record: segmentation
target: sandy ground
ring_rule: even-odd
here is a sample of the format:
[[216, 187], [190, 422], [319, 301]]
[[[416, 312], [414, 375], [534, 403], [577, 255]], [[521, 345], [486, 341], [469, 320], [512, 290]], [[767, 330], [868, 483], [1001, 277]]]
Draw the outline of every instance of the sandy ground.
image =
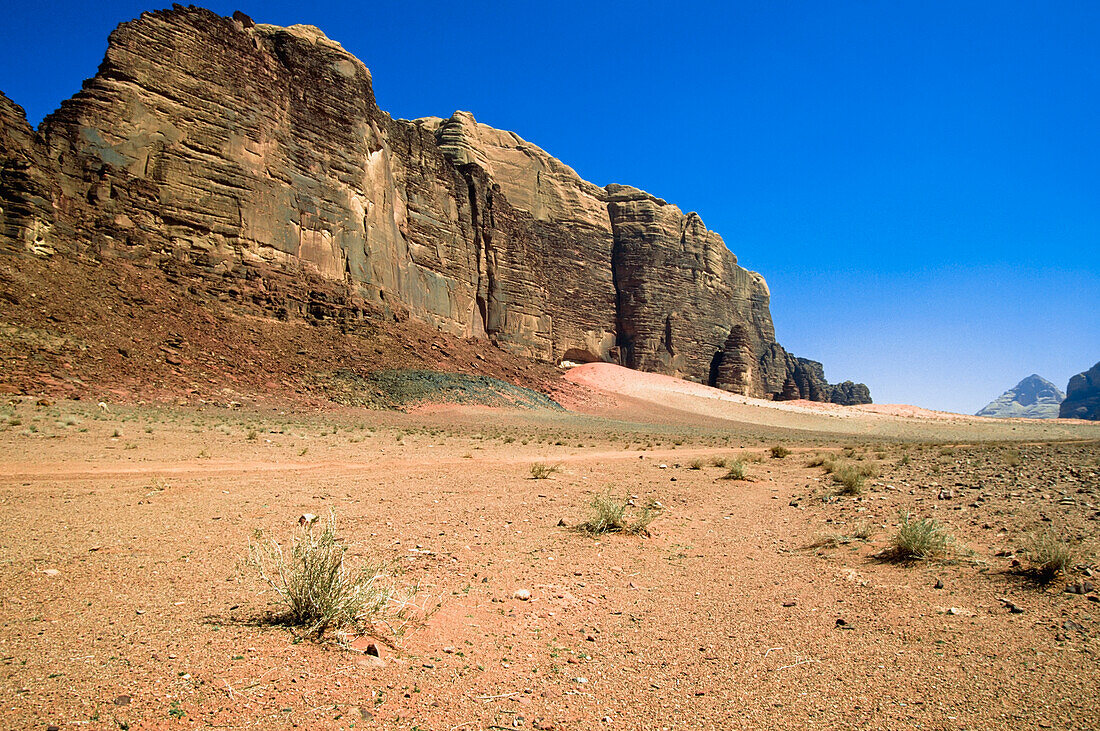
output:
[[992, 419], [930, 410], [903, 404], [870, 404], [851, 407], [802, 400], [782, 402], [751, 398], [665, 375], [639, 372], [609, 363], [589, 363], [572, 368], [565, 375], [566, 380], [591, 390], [587, 397], [565, 399], [566, 407], [582, 412], [624, 418], [643, 418], [653, 421], [669, 421], [679, 415], [678, 422], [696, 424], [702, 419], [715, 423], [725, 422], [775, 427], [802, 432], [871, 436], [887, 438], [956, 439], [1017, 439], [1024, 433], [1039, 439], [1071, 439], [1082, 433], [1100, 434], [1100, 426], [1077, 420]]
[[[1082, 557], [1068, 577], [1040, 586], [1014, 570], [1027, 535], [1049, 529], [1077, 544], [1095, 544], [1100, 528], [1100, 425], [911, 417], [695, 394], [693, 385], [647, 387], [625, 378], [617, 386], [585, 365], [570, 374], [591, 389], [572, 392], [582, 414], [439, 407], [409, 413], [112, 407], [109, 413], [81, 401], [45, 406], [19, 399], [0, 413], [0, 494], [5, 526], [0, 541], [0, 727], [16, 729], [320, 728], [475, 729], [1100, 728], [1100, 608], [1096, 593], [1065, 594], [1067, 582], [1089, 579], [1093, 559]], [[391, 561], [403, 586], [419, 585], [416, 618], [398, 631], [374, 627], [382, 661], [266, 623], [272, 600], [245, 561], [254, 529], [290, 541], [301, 513], [325, 515], [334, 510], [351, 558]], [[568, 528], [587, 517], [592, 496], [605, 492], [664, 504], [649, 537], [614, 535], [595, 539]], [[904, 510], [944, 522], [956, 546], [945, 559], [898, 563], [882, 560]], [[861, 495], [841, 496], [821, 467], [807, 466], [817, 454], [875, 467]], [[750, 481], [724, 480], [716, 461], [744, 458]], [[535, 461], [561, 466], [548, 480], [530, 478]], [[794, 452], [781, 460], [770, 457], [768, 447], [781, 442]]]

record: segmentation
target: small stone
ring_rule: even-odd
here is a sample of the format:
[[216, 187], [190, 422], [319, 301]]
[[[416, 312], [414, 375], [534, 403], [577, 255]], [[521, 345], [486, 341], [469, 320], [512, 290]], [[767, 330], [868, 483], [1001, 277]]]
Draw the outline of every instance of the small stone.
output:
[[557, 522], [557, 527], [567, 527], [567, 525], [564, 519], [559, 519], [558, 524]]
[[850, 627], [849, 623], [843, 618], [838, 618], [835, 623], [836, 627]]
[[369, 643], [365, 649], [365, 653], [370, 656], [376, 657], [380, 657], [380, 652], [377, 644], [373, 643]]
[[938, 578], [934, 586], [935, 589], [943, 589], [945, 585], [944, 584], [943, 580]]
[[126, 706], [130, 704], [131, 700], [131, 696], [127, 695], [120, 695], [113, 700], [113, 704], [116, 706]]
[[57, 576], [60, 574], [59, 570], [50, 568], [51, 569], [46, 569], [42, 570], [42, 573], [48, 576]]
[[662, 463], [660, 464], [659, 465], [659, 469], [666, 469], [668, 468], [667, 464]]
[[447, 646], [443, 648], [443, 652], [446, 654], [454, 654], [456, 650], [453, 646]]
[[595, 636], [591, 634], [587, 634], [585, 638], [585, 641], [590, 642], [595, 642], [596, 640]]
[[578, 684], [586, 684], [588, 683], [588, 679], [584, 677], [576, 677], [575, 679], [574, 677], [574, 682]]
[[790, 600], [782, 603], [782, 607], [788, 608], [796, 606], [797, 602], [794, 600]]
[[531, 598], [531, 592], [526, 589], [518, 589], [513, 593], [513, 598], [517, 599], [521, 601], [529, 601]]

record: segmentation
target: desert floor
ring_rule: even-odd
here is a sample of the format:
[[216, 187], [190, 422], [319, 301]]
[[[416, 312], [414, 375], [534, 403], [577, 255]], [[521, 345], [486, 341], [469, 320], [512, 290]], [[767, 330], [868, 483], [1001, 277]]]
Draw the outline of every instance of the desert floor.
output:
[[[1100, 728], [1100, 598], [1090, 587], [1100, 526], [1100, 425], [1070, 422], [1000, 422], [901, 409], [770, 405], [659, 383], [638, 384], [609, 369], [584, 367], [571, 377], [578, 388], [562, 396], [568, 412], [436, 406], [405, 413], [342, 409], [303, 411], [252, 403], [241, 409], [12, 401], [0, 411], [0, 726], [7, 728], [361, 728], [440, 729]], [[246, 559], [256, 529], [290, 545], [300, 514], [332, 511], [351, 560], [382, 562], [401, 589], [417, 588], [404, 619], [374, 626], [373, 636], [313, 639], [269, 621], [276, 606]], [[592, 498], [602, 494], [663, 505], [647, 536], [583, 534], [571, 528], [588, 517]], [[948, 556], [899, 563], [883, 557], [904, 514], [941, 521], [953, 539]], [[1024, 574], [1028, 537], [1048, 531], [1083, 548], [1072, 572], [1044, 586]], [[818, 462], [822, 457], [872, 469], [860, 495], [844, 495]], [[733, 459], [743, 459], [749, 480], [721, 480]], [[545, 480], [530, 476], [535, 462], [560, 467]], [[792, 450], [785, 458], [771, 457], [773, 444]], [[371, 641], [380, 649], [380, 660], [362, 652]]]

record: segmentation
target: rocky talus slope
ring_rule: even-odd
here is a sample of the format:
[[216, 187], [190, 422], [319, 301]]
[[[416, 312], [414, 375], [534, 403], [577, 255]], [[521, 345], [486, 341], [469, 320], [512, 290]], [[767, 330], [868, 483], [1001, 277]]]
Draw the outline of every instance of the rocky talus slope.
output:
[[818, 363], [791, 356], [775, 341], [766, 282], [741, 266], [719, 236], [693, 214], [632, 187], [587, 183], [566, 165], [512, 133], [493, 129], [458, 111], [449, 119], [394, 120], [376, 105], [366, 66], [313, 26], [278, 27], [256, 24], [239, 12], [229, 19], [201, 9], [175, 6], [118, 26], [95, 78], [33, 131], [19, 107], [0, 94], [0, 251], [5, 259], [63, 257], [102, 264], [121, 261], [160, 268], [171, 282], [183, 270], [190, 293], [258, 307], [281, 320], [336, 321], [347, 329], [373, 319], [416, 319], [452, 336], [488, 340], [512, 354], [550, 362], [602, 360], [693, 379], [750, 396], [860, 403], [871, 400], [863, 384], [828, 384]]
[[1052, 383], [1033, 373], [976, 413], [976, 415], [999, 418], [1057, 418], [1059, 414], [1059, 407], [1066, 395]]
[[1060, 405], [1060, 417], [1065, 418], [1073, 418], [1093, 420], [1100, 420], [1100, 362], [1090, 369], [1071, 378], [1068, 385], [1065, 399]]

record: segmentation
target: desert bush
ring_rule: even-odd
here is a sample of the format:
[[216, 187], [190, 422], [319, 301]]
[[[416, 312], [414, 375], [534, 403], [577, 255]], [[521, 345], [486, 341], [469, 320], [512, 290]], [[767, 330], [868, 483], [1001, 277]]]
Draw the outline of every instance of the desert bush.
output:
[[864, 541], [869, 541], [874, 536], [875, 530], [873, 525], [867, 521], [859, 524], [855, 527], [850, 535], [854, 539]]
[[727, 467], [728, 460], [723, 457], [713, 457], [711, 464], [716, 467], [723, 468]]
[[628, 515], [630, 505], [629, 501], [617, 499], [609, 493], [595, 495], [590, 504], [590, 515], [588, 519], [574, 528], [578, 531], [592, 535], [611, 533], [624, 533], [649, 536], [648, 528], [660, 511], [659, 503], [654, 500], [649, 500], [632, 520]]
[[700, 459], [693, 459], [689, 465], [689, 469], [694, 470], [701, 470], [704, 465], [703, 461]]
[[825, 457], [819, 454], [817, 454], [810, 458], [806, 463], [806, 467], [817, 467], [825, 465], [826, 461], [827, 461]]
[[1029, 565], [1028, 569], [1034, 576], [1044, 583], [1049, 582], [1072, 567], [1077, 557], [1077, 550], [1052, 530], [1048, 530], [1041, 533], [1031, 535], [1026, 544], [1024, 553]]
[[950, 538], [944, 526], [934, 519], [928, 518], [914, 521], [906, 512], [902, 517], [901, 524], [897, 533], [892, 540], [893, 557], [900, 559], [929, 558], [946, 554], [949, 548]]
[[727, 463], [728, 472], [719, 479], [732, 480], [749, 480], [745, 468], [745, 464], [742, 460], [738, 459]]
[[845, 464], [836, 466], [831, 473], [832, 479], [839, 487], [839, 493], [846, 495], [857, 495], [862, 494], [865, 480], [865, 476], [861, 470], [852, 465]]
[[347, 549], [336, 535], [335, 516], [331, 512], [323, 527], [319, 528], [312, 521], [304, 523], [289, 550], [285, 551], [277, 541], [265, 537], [262, 531], [256, 530], [249, 544], [249, 562], [262, 581], [273, 590], [286, 611], [278, 620], [320, 637], [328, 628], [363, 627], [378, 621], [387, 622], [402, 617], [414, 591], [399, 597], [396, 582], [384, 565], [367, 563], [353, 568], [345, 562]]
[[1016, 450], [1014, 449], [1007, 452], [1004, 457], [1005, 465], [1011, 468], [1017, 468], [1021, 463], [1021, 454]]
[[898, 463], [901, 466], [908, 466], [911, 462], [911, 456], [907, 453], [901, 457]]
[[541, 462], [537, 462], [531, 465], [530, 472], [532, 479], [547, 479], [553, 474], [561, 470], [561, 466], [558, 464], [549, 465]]
[[874, 536], [874, 529], [871, 524], [866, 522], [856, 525], [850, 533], [827, 533], [819, 536], [808, 548], [835, 548], [841, 545], [846, 545], [858, 541], [867, 542]]
[[782, 445], [774, 445], [769, 450], [772, 458], [782, 459], [791, 454], [790, 450]]

